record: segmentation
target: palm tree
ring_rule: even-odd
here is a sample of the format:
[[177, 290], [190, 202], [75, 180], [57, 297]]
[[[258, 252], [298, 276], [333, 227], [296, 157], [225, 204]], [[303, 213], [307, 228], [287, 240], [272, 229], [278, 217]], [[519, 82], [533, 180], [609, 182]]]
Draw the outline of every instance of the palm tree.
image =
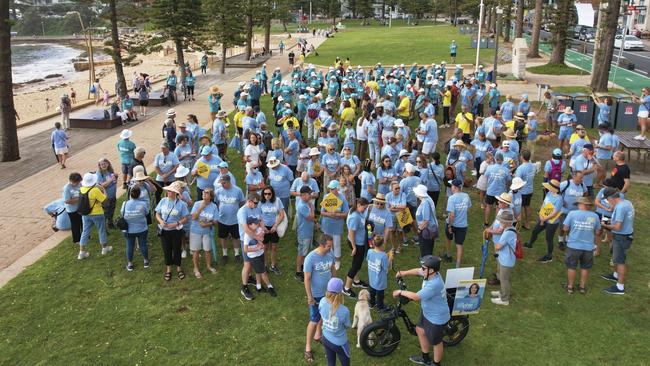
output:
[[115, 68], [117, 80], [117, 86], [116, 95], [118, 95], [122, 98], [127, 94], [126, 81], [124, 74], [119, 35], [118, 30], [117, 17], [116, 0], [109, 0], [109, 14], [111, 29], [111, 44], [112, 48], [111, 53]]
[[541, 24], [543, 16], [542, 14], [543, 10], [543, 0], [536, 0], [534, 13], [535, 17], [533, 22], [532, 33], [531, 46], [528, 54], [528, 58], [540, 58], [539, 49], [539, 44], [541, 29]]
[[16, 115], [13, 98], [11, 51], [10, 46], [11, 41], [10, 37], [11, 23], [9, 13], [9, 1], [0, 1], [0, 161], [14, 161], [20, 159], [17, 134]]

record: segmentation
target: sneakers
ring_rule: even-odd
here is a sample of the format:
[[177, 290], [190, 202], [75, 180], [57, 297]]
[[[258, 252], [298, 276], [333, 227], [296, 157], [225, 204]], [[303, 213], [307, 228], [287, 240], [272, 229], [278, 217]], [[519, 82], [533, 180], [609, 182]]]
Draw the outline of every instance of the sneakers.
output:
[[249, 286], [242, 286], [242, 287], [240, 291], [241, 295], [243, 296], [245, 300], [249, 301], [253, 300], [253, 296], [248, 287]]
[[134, 265], [132, 263], [128, 263], [126, 266], [127, 271], [133, 271], [134, 269]]
[[364, 281], [361, 280], [357, 282], [353, 282], [352, 286], [355, 288], [361, 288], [366, 289], [370, 286]]
[[228, 261], [228, 257], [227, 255], [223, 255], [221, 259], [221, 265], [225, 265]]
[[434, 361], [427, 362], [426, 363], [421, 355], [413, 355], [409, 357], [409, 360], [414, 363], [421, 365], [431, 366], [436, 365], [432, 362]]
[[524, 245], [524, 247], [529, 248], [533, 248], [533, 244], [528, 242], [525, 242]]
[[261, 286], [262, 287], [257, 288], [256, 286], [256, 289], [257, 293], [266, 292], [267, 292], [267, 289]]
[[500, 291], [491, 291], [490, 294], [492, 298], [499, 297], [500, 297]]
[[568, 294], [572, 294], [574, 293], [574, 289], [572, 285], [570, 288], [567, 284], [561, 285], [563, 286], [563, 290], [564, 288]]
[[339, 270], [341, 266], [341, 262], [340, 260], [336, 260], [335, 263], [335, 270], [337, 271]]
[[236, 256], [235, 254], [235, 260], [236, 262], [241, 264], [242, 263], [242, 259], [241, 255], [237, 254]]
[[445, 254], [442, 258], [445, 262], [452, 262], [452, 258], [449, 254]]
[[356, 298], [357, 296], [355, 292], [351, 289], [346, 289], [344, 288], [342, 292], [343, 292], [343, 294], [351, 298]]
[[277, 293], [273, 287], [268, 287], [267, 290], [271, 297], [277, 297]]
[[186, 258], [187, 256], [187, 252], [186, 250], [182, 250], [181, 257], [182, 258]]
[[618, 289], [617, 285], [613, 285], [610, 287], [606, 287], [608, 288], [603, 289], [603, 293], [604, 292], [608, 294], [619, 295], [623, 295], [625, 294], [625, 290], [624, 289], [622, 290]]
[[491, 298], [491, 302], [494, 304], [503, 306], [507, 306], [509, 305], [509, 301], [504, 301], [499, 298]]
[[561, 251], [565, 251], [566, 247], [566, 242], [564, 241], [560, 242], [559, 241], [558, 247]]
[[273, 274], [279, 275], [281, 274], [280, 269], [276, 266], [271, 266], [270, 268], [270, 272], [275, 273]]
[[294, 279], [301, 283], [304, 283], [304, 273], [302, 272], [296, 272], [294, 275]]
[[89, 255], [90, 254], [86, 251], [80, 251], [78, 255], [78, 260], [82, 260], [88, 257]]
[[107, 254], [113, 250], [113, 247], [108, 245], [103, 247], [101, 253], [102, 255], [106, 255]]
[[144, 260], [143, 267], [146, 268], [150, 268], [150, 262], [148, 260]]
[[642, 141], [646, 139], [647, 138], [643, 135], [638, 135], [633, 138], [636, 140]]
[[216, 269], [212, 267], [209, 267], [207, 268], [210, 273], [215, 274], [217, 273], [217, 270]]
[[538, 262], [543, 263], [547, 263], [552, 262], [553, 259], [552, 256], [548, 255], [544, 255], [538, 259]]
[[601, 278], [605, 280], [611, 281], [616, 283], [617, 281], [617, 280], [613, 275], [612, 273], [608, 273], [608, 274], [601, 275]]
[[408, 247], [409, 245], [408, 239], [406, 242], [405, 240], [402, 244], [403, 247]]

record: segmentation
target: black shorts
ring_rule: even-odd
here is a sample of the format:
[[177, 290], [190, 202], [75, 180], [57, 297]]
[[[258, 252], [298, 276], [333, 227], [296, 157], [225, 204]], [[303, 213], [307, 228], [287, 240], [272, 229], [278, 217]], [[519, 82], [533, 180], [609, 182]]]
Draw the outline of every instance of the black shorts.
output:
[[122, 163], [121, 166], [121, 172], [126, 175], [129, 174], [129, 164], [126, 164]]
[[265, 265], [264, 254], [260, 256], [253, 258], [249, 258], [249, 262], [250, 262], [252, 267], [256, 274], [261, 274], [266, 273], [266, 269]]
[[[264, 244], [277, 243], [279, 242], [279, 236], [276, 231], [271, 233], [266, 233], [264, 236], [263, 242]], [[266, 229], [269, 230], [273, 227], [271, 226], [266, 226]]]
[[222, 239], [226, 239], [229, 235], [230, 236], [234, 239], [239, 239], [240, 237], [239, 232], [239, 228], [238, 224], [230, 225], [223, 224], [219, 222], [218, 225], [218, 238]]
[[443, 325], [437, 325], [432, 323], [425, 318], [423, 314], [421, 314], [420, 320], [417, 326], [423, 329], [425, 332], [426, 337], [430, 345], [434, 346], [441, 343], [443, 336]]
[[581, 269], [588, 269], [592, 268], [593, 264], [593, 250], [582, 250], [570, 248], [567, 248], [565, 255], [565, 264], [567, 268], [575, 270], [579, 264]]
[[149, 102], [149, 100], [139, 100], [140, 107], [141, 106], [143, 107], [148, 106]]
[[456, 57], [457, 54], [454, 52], [455, 53], [450, 53], [451, 58], [452, 57]]
[[172, 91], [176, 91], [176, 86], [167, 85], [167, 87], [170, 91], [174, 92]]
[[467, 231], [467, 227], [461, 228], [452, 226], [451, 229], [451, 233], [449, 232], [449, 228], [447, 223], [445, 223], [445, 235], [448, 240], [450, 240], [454, 239], [454, 243], [458, 245], [463, 245], [464, 242], [466, 237]]
[[530, 206], [532, 197], [532, 193], [530, 194], [522, 194], [522, 207], [528, 207]]
[[225, 155], [227, 150], [227, 146], [224, 142], [223, 144], [216, 144], [216, 145], [219, 155]]
[[488, 205], [493, 205], [497, 203], [495, 196], [486, 195], [485, 198], [485, 203]]

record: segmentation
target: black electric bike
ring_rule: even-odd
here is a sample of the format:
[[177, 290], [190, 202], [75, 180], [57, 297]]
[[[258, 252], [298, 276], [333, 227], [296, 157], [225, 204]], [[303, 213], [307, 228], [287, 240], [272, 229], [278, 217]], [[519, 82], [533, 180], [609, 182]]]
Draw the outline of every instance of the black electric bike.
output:
[[[374, 357], [383, 357], [388, 355], [394, 351], [398, 346], [401, 340], [401, 333], [398, 327], [398, 318], [402, 318], [409, 334], [416, 336], [416, 325], [410, 319], [406, 312], [401, 308], [410, 301], [407, 297], [400, 296], [397, 304], [386, 311], [382, 313], [382, 318], [366, 326], [361, 335], [360, 344], [365, 353]], [[452, 316], [448, 323], [444, 325], [443, 332], [443, 344], [448, 347], [457, 345], [465, 338], [469, 331], [470, 324], [468, 317], [464, 316]], [[453, 305], [456, 289], [447, 289], [447, 296], [448, 303], [451, 312]], [[406, 290], [406, 286], [402, 278], [397, 278], [397, 284], [401, 290]]]

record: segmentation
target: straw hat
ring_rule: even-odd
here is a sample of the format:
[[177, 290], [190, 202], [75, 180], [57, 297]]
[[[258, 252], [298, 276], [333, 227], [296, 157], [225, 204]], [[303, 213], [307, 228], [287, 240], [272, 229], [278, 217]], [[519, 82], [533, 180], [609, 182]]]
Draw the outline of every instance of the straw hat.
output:
[[149, 179], [149, 177], [148, 176], [144, 174], [144, 169], [138, 170], [135, 169], [141, 166], [137, 166], [133, 168], [134, 174], [134, 176], [130, 179], [133, 181], [143, 181]]
[[85, 173], [82, 180], [82, 187], [90, 187], [94, 186], [97, 182], [97, 176], [93, 173]]
[[495, 197], [497, 200], [503, 203], [510, 205], [512, 204], [512, 198], [511, 194], [505, 192], [499, 195], [500, 196]]
[[521, 178], [520, 177], [517, 177], [513, 178], [510, 188], [512, 190], [518, 190], [524, 186], [525, 186], [526, 182]]
[[222, 110], [218, 111], [216, 116], [219, 118], [222, 118], [227, 116], [227, 112], [225, 110]]
[[181, 194], [182, 187], [177, 183], [179, 182], [174, 182], [170, 185], [162, 188], [164, 190], [173, 192], [177, 194]]
[[174, 109], [172, 108], [171, 108], [167, 110], [166, 115], [166, 116], [170, 117], [172, 116], [176, 116], [176, 113]]
[[555, 193], [558, 193], [560, 189], [560, 182], [554, 179], [549, 182], [546, 182], [541, 185], [546, 189]]
[[220, 88], [217, 86], [215, 85], [210, 87], [210, 93], [212, 94], [216, 94], [220, 92]]
[[131, 137], [133, 133], [132, 131], [128, 129], [125, 129], [121, 131], [120, 135], [120, 139], [127, 139]]
[[579, 197], [575, 199], [574, 205], [582, 204], [591, 206], [595, 204], [594, 203], [589, 197]]
[[371, 200], [374, 202], [385, 203], [385, 195], [381, 193], [379, 193]]
[[516, 120], [522, 121], [525, 120], [525, 116], [524, 116], [523, 112], [517, 112], [517, 113], [514, 118]]
[[516, 135], [513, 129], [509, 128], [504, 132], [503, 133], [504, 136], [510, 138], [515, 138], [516, 136]]
[[405, 156], [410, 156], [410, 154], [407, 149], [402, 149], [399, 154], [399, 158], [401, 158]]
[[267, 164], [267, 167], [272, 169], [273, 168], [278, 167], [276, 166], [280, 165], [280, 161], [277, 158], [273, 157], [270, 159], [269, 160]]
[[456, 140], [456, 141], [453, 146], [454, 147], [466, 148], [466, 147], [465, 143], [461, 140]]
[[314, 147], [312, 147], [309, 152], [309, 156], [316, 156], [320, 155], [320, 152], [318, 148]]

